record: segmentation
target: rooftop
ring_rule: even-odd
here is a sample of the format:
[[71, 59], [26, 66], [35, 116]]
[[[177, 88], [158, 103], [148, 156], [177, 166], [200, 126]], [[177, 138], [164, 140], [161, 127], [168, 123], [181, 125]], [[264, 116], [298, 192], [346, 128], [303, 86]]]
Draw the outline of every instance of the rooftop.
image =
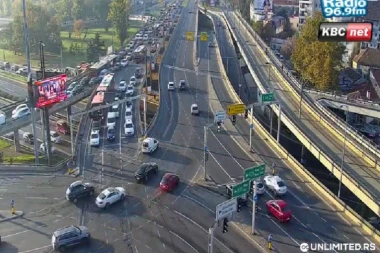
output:
[[357, 63], [359, 65], [365, 66], [376, 67], [380, 68], [380, 50], [371, 48], [366, 48], [357, 55], [354, 57], [353, 61]]
[[352, 81], [353, 82], [357, 81], [358, 80], [362, 77], [359, 73], [354, 70], [355, 69], [349, 68], [348, 67], [346, 68], [342, 71], [342, 75], [345, 77], [346, 77]]

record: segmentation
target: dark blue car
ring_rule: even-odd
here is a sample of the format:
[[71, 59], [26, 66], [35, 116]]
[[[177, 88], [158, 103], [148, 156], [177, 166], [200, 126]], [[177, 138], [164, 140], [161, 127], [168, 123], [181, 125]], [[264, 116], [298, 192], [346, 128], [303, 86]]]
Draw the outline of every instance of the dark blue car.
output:
[[110, 141], [114, 141], [116, 136], [116, 132], [114, 128], [108, 128], [107, 133], [107, 140]]

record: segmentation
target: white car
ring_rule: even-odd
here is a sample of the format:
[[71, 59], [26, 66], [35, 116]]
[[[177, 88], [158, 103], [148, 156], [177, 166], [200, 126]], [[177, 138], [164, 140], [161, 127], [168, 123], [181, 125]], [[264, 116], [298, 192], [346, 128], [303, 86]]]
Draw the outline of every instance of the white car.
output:
[[[45, 150], [45, 144], [43, 143], [41, 143], [40, 148], [40, 152], [45, 153], [46, 148]], [[53, 153], [57, 152], [56, 151], [55, 147], [51, 147], [51, 152]]]
[[131, 111], [133, 109], [133, 105], [132, 101], [127, 101], [126, 104], [126, 110], [130, 109]]
[[174, 91], [175, 89], [174, 82], [169, 82], [168, 85], [168, 90], [170, 91]]
[[127, 59], [123, 59], [122, 61], [121, 59], [121, 66], [124, 67], [128, 66], [129, 65], [129, 61]]
[[22, 104], [18, 105], [12, 112], [12, 115], [16, 113], [18, 111], [25, 108], [28, 108], [28, 105], [26, 104]]
[[102, 191], [96, 199], [95, 204], [100, 208], [107, 208], [111, 205], [119, 201], [121, 201], [124, 199], [126, 192], [124, 188], [120, 187], [111, 187]]
[[159, 141], [154, 138], [148, 137], [143, 142], [142, 147], [142, 151], [143, 153], [147, 153], [149, 154], [155, 151], [159, 146]]
[[263, 183], [259, 181], [256, 181], [256, 194], [261, 195], [265, 193], [265, 187]]
[[120, 108], [120, 104], [116, 104], [118, 105], [114, 105], [110, 108], [110, 112], [111, 112], [115, 113], [115, 117], [117, 118], [119, 117], [119, 113], [120, 109], [118, 108]]
[[23, 108], [16, 111], [12, 116], [13, 119], [17, 119], [30, 115], [31, 113], [30, 109], [27, 107], [25, 108]]
[[114, 112], [108, 112], [107, 115], [107, 128], [114, 127], [115, 127], [116, 123], [116, 113]]
[[96, 146], [96, 147], [100, 145], [100, 138], [99, 131], [92, 131], [90, 137], [90, 146]]
[[55, 143], [60, 143], [62, 140], [60, 135], [55, 131], [50, 131], [50, 137], [52, 142]]
[[287, 190], [287, 187], [282, 179], [278, 176], [273, 176], [269, 175], [264, 177], [264, 183], [268, 188], [268, 189], [272, 191], [277, 195], [282, 195], [286, 194]]
[[127, 87], [126, 81], [122, 80], [121, 80], [118, 87], [118, 90], [124, 92], [126, 91], [126, 87]]
[[134, 134], [134, 125], [132, 121], [133, 120], [126, 120], [126, 122], [124, 126], [125, 130], [125, 135], [128, 136], [133, 136]]
[[127, 86], [126, 95], [133, 96], [134, 92], [134, 87], [131, 85], [129, 85]]
[[125, 112], [125, 120], [127, 121], [128, 120], [132, 120], [133, 118], [133, 113], [131, 108], [127, 108]]
[[136, 83], [137, 81], [135, 76], [133, 76], [135, 75], [131, 76], [130, 80], [130, 84], [132, 85], [136, 85]]
[[149, 38], [148, 34], [144, 34], [143, 37], [144, 42], [145, 41], [149, 39]]

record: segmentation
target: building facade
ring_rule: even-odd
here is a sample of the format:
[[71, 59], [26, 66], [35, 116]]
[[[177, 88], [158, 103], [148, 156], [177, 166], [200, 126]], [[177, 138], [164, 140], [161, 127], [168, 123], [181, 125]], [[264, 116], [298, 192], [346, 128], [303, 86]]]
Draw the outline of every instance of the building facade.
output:
[[366, 16], [362, 18], [360, 18], [360, 21], [368, 22], [372, 22], [373, 24], [373, 32], [372, 41], [370, 42], [362, 42], [361, 44], [361, 48], [369, 48], [380, 49], [380, 1], [368, 1], [368, 6], [367, 8], [368, 12]]

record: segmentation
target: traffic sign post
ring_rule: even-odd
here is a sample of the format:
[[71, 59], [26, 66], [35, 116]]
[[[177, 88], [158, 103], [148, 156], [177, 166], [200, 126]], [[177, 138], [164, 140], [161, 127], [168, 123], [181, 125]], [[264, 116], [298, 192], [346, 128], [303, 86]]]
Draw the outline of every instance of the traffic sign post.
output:
[[223, 111], [217, 111], [214, 116], [214, 123], [221, 122], [225, 120], [226, 118], [226, 113], [223, 109]]
[[[252, 223], [251, 232], [253, 236], [255, 233], [255, 224], [256, 208], [257, 196], [256, 181], [253, 182], [253, 187], [254, 189], [253, 194], [254, 198], [256, 198], [256, 200], [254, 199], [252, 202]], [[247, 181], [249, 181], [248, 179]]]
[[250, 168], [245, 169], [244, 172], [244, 180], [254, 180], [264, 175], [265, 173], [265, 164], [261, 164]]
[[226, 201], [216, 206], [216, 221], [218, 221], [224, 218], [225, 218], [234, 212], [238, 211], [237, 210], [237, 198], [233, 198], [231, 199]]
[[200, 35], [200, 41], [207, 41], [208, 40], [208, 36], [207, 32], [201, 32]]
[[246, 180], [242, 182], [233, 186], [232, 187], [232, 197], [235, 198], [247, 193], [250, 191], [250, 180]]
[[230, 115], [234, 115], [241, 114], [245, 112], [245, 105], [243, 104], [233, 104], [231, 105], [227, 105], [227, 114]]
[[186, 32], [186, 40], [190, 41], [194, 41], [194, 32]]

